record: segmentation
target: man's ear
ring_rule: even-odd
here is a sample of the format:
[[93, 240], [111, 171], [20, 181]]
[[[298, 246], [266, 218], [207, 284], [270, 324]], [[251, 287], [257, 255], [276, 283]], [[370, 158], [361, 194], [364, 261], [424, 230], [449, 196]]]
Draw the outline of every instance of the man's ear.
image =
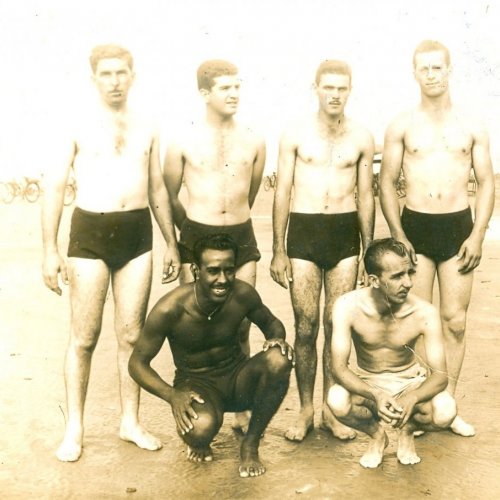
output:
[[210, 91], [204, 88], [200, 88], [202, 89], [199, 89], [199, 92], [204, 101], [207, 103], [209, 99], [210, 93]]
[[197, 265], [193, 263], [192, 263], [190, 267], [190, 269], [195, 281], [198, 279], [199, 274], [199, 270]]
[[369, 274], [368, 276], [369, 284], [374, 288], [380, 288], [380, 281], [378, 276], [374, 274]]

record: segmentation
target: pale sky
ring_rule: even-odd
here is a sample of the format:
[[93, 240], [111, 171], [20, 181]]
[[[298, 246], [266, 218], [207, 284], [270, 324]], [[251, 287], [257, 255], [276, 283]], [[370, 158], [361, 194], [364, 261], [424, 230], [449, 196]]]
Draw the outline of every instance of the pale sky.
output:
[[352, 65], [353, 88], [347, 110], [348, 115], [367, 126], [381, 144], [385, 127], [396, 114], [415, 105], [420, 97], [412, 75], [411, 55], [417, 43], [426, 38], [438, 39], [450, 48], [454, 71], [451, 84], [453, 100], [476, 110], [489, 126], [495, 170], [500, 171], [500, 16], [500, 0], [383, 1], [285, 0], [250, 1], [244, 0], [106, 0], [94, 1], [50, 0], [3, 0], [0, 4], [0, 52], [4, 67], [0, 83], [0, 180], [25, 174], [37, 175], [49, 165], [58, 145], [58, 130], [65, 125], [67, 113], [77, 113], [79, 107], [93, 97], [88, 56], [93, 45], [110, 42], [122, 44], [133, 52], [137, 77], [131, 97], [132, 103], [155, 117], [162, 131], [162, 151], [177, 123], [192, 120], [203, 108], [196, 86], [196, 67], [207, 58], [227, 58], [239, 66], [242, 78], [242, 91], [239, 115], [241, 121], [250, 121], [265, 136], [269, 153], [266, 171], [275, 170], [277, 144], [281, 131], [289, 121], [316, 107], [311, 87], [316, 67], [325, 58], [345, 59]]

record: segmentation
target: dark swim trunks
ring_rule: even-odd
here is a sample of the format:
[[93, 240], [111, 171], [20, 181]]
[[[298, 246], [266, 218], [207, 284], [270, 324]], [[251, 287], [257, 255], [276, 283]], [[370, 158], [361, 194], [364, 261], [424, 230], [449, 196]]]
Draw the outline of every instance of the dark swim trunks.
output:
[[417, 212], [404, 207], [401, 218], [402, 226], [406, 236], [414, 247], [416, 253], [424, 255], [432, 259], [437, 263], [443, 262], [457, 255], [461, 246], [471, 233], [473, 226], [472, 214], [470, 207], [458, 212], [439, 214], [432, 214]]
[[258, 249], [251, 219], [249, 219], [245, 222], [237, 225], [215, 226], [199, 223], [186, 218], [182, 224], [180, 234], [178, 245], [181, 261], [184, 264], [193, 262], [193, 249], [195, 244], [200, 238], [210, 234], [225, 233], [229, 235], [234, 239], [238, 246], [238, 254], [236, 264], [237, 269], [249, 261], [260, 261], [261, 255]]
[[236, 401], [235, 386], [238, 374], [250, 359], [243, 352], [225, 364], [209, 371], [199, 372], [194, 372], [184, 371], [177, 369], [175, 373], [174, 383], [173, 384], [176, 389], [197, 390], [201, 393], [200, 395], [212, 398], [214, 403], [220, 404], [223, 411], [241, 411], [247, 409], [237, 405]]
[[70, 240], [68, 250], [68, 257], [76, 257], [90, 259], [102, 259], [111, 269], [117, 269], [122, 267], [128, 262], [152, 249], [152, 223], [149, 208], [118, 212], [109, 212], [101, 213], [86, 211], [76, 206], [71, 221]]
[[337, 214], [317, 214], [297, 213], [291, 212], [289, 222], [287, 240], [287, 255], [291, 258], [306, 260], [314, 263], [323, 270], [333, 269], [342, 259], [358, 255], [360, 251], [360, 236], [357, 212], [352, 212]]

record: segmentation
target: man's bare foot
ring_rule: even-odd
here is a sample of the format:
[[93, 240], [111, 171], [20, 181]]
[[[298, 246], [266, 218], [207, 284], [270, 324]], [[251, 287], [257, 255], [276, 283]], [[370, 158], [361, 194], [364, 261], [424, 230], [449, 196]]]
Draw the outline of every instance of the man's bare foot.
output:
[[320, 428], [326, 431], [330, 431], [333, 435], [335, 437], [341, 440], [350, 440], [355, 439], [357, 435], [355, 431], [351, 428], [338, 421], [334, 416], [328, 406], [324, 406], [322, 412], [322, 419], [320, 424]]
[[73, 433], [69, 433], [67, 431], [63, 441], [56, 452], [56, 456], [60, 461], [67, 462], [72, 462], [76, 461], [80, 458], [82, 451], [82, 432]]
[[248, 427], [251, 416], [251, 412], [249, 411], [234, 413], [234, 417], [231, 426], [233, 430], [239, 433], [244, 434], [248, 431]]
[[301, 411], [294, 425], [291, 426], [285, 433], [285, 438], [291, 441], [302, 441], [306, 436], [314, 427], [314, 414]]
[[139, 447], [147, 450], [154, 451], [158, 450], [162, 448], [162, 442], [157, 438], [144, 429], [141, 425], [137, 423], [134, 425], [127, 425], [122, 423], [120, 428], [120, 432], [119, 434], [121, 439], [126, 441], [135, 443]]
[[256, 477], [261, 475], [265, 473], [266, 469], [264, 465], [260, 461], [258, 453], [258, 444], [254, 445], [250, 444], [244, 440], [241, 445], [240, 452], [240, 460], [239, 473], [240, 477], [244, 478], [251, 477]]
[[213, 454], [210, 446], [203, 448], [196, 448], [188, 446], [186, 451], [188, 460], [194, 462], [209, 462], [213, 460]]
[[425, 431], [423, 430], [417, 430], [413, 432], [413, 436], [415, 437], [419, 437], [425, 434]]
[[387, 434], [384, 430], [380, 429], [377, 435], [370, 439], [370, 443], [368, 449], [365, 453], [360, 460], [360, 465], [366, 468], [375, 468], [379, 466], [382, 461], [383, 455], [385, 449], [388, 445], [389, 441]]
[[470, 437], [475, 435], [475, 429], [472, 425], [465, 422], [461, 417], [457, 415], [454, 420], [450, 426], [451, 431], [458, 435], [466, 437]]
[[414, 436], [413, 431], [408, 431], [404, 429], [400, 431], [399, 436], [397, 454], [398, 459], [402, 464], [407, 465], [411, 465], [419, 463], [421, 459], [417, 454], [415, 449]]

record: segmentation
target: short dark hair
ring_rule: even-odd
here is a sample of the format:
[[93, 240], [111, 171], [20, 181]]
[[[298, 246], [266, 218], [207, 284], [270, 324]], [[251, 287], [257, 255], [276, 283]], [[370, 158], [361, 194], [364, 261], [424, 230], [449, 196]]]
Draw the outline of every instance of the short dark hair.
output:
[[222, 251], [229, 250], [233, 251], [235, 262], [238, 255], [238, 246], [232, 237], [225, 233], [217, 233], [204, 236], [195, 242], [193, 249], [193, 260], [196, 265], [200, 266], [203, 252], [208, 249], [218, 250]]
[[133, 70], [133, 58], [129, 50], [125, 48], [118, 45], [112, 44], [107, 44], [103, 45], [99, 45], [93, 48], [90, 57], [90, 63], [93, 73], [95, 73], [99, 62], [102, 59], [110, 59], [114, 58], [121, 59], [125, 60], [130, 69]]
[[210, 91], [215, 83], [215, 78], [227, 75], [234, 75], [238, 74], [238, 68], [233, 64], [227, 61], [215, 59], [213, 60], [208, 60], [204, 62], [198, 67], [197, 74], [198, 89], [204, 89]]
[[416, 62], [416, 56], [421, 53], [440, 51], [444, 53], [446, 62], [449, 67], [451, 61], [450, 56], [449, 50], [445, 45], [438, 41], [434, 40], [425, 40], [420, 42], [416, 48], [413, 55], [413, 65], [415, 68]]
[[393, 238], [386, 238], [384, 239], [379, 239], [375, 240], [368, 246], [364, 258], [365, 271], [369, 274], [373, 274], [379, 277], [382, 270], [381, 262], [384, 255], [391, 252], [401, 257], [409, 257], [409, 253], [407, 247], [401, 242]]
[[318, 67], [316, 73], [315, 81], [317, 86], [321, 79], [322, 75], [327, 74], [338, 74], [350, 76], [349, 77], [350, 84], [352, 80], [352, 74], [350, 66], [346, 62], [339, 60], [324, 60]]

